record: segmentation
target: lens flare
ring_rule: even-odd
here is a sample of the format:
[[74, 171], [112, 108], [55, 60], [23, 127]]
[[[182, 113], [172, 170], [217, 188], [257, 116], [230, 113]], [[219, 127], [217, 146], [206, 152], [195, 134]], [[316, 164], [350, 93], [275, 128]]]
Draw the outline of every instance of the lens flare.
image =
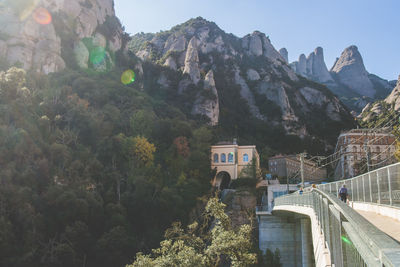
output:
[[33, 16], [34, 20], [38, 23], [42, 25], [46, 25], [51, 23], [52, 19], [51, 15], [45, 8], [39, 7], [41, 8], [38, 8], [34, 11]]
[[348, 244], [352, 244], [352, 242], [347, 238], [343, 236], [341, 236], [342, 241]]
[[90, 52], [90, 62], [95, 65], [99, 64], [103, 62], [106, 56], [106, 52], [104, 48], [99, 46], [98, 47], [94, 47]]
[[134, 71], [133, 71], [129, 69], [129, 70], [124, 71], [121, 76], [121, 82], [125, 85], [131, 84], [131, 83], [135, 81], [135, 75]]

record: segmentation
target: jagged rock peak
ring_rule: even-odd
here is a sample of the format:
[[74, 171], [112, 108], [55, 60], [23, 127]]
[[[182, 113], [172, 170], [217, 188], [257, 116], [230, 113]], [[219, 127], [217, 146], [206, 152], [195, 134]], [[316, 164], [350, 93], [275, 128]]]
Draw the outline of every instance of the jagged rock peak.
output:
[[358, 50], [358, 46], [352, 45], [348, 47], [342, 52], [340, 57], [335, 63], [331, 70], [332, 71], [337, 73], [347, 66], [358, 67], [360, 71], [366, 71], [363, 61], [362, 57]]
[[309, 75], [319, 82], [324, 82], [333, 81], [333, 80], [326, 66], [324, 59], [323, 48], [321, 47], [317, 47], [314, 51], [311, 57], [311, 54], [309, 58], [309, 59], [311, 67], [309, 71]]
[[290, 64], [297, 74], [302, 75], [302, 76], [322, 83], [329, 82], [333, 81], [333, 79], [329, 72], [327, 68], [324, 60], [324, 56], [322, 47], [317, 47], [313, 52], [308, 55], [307, 59], [304, 54], [301, 54], [298, 61]]
[[246, 35], [242, 39], [242, 47], [246, 51], [248, 55], [259, 56], [263, 56], [267, 58], [273, 62], [279, 64], [278, 59], [283, 62], [285, 60], [277, 50], [273, 46], [269, 38], [263, 33], [259, 31], [255, 31], [251, 34]]
[[289, 62], [288, 57], [288, 52], [286, 48], [282, 48], [278, 51], [285, 60], [287, 64]]
[[358, 50], [357, 46], [353, 45], [345, 49], [342, 53], [340, 57], [336, 62], [331, 71], [337, 75], [339, 82], [347, 86], [352, 90], [357, 93], [364, 96], [373, 98], [376, 92], [372, 83], [368, 77], [368, 73], [365, 68], [362, 57]]

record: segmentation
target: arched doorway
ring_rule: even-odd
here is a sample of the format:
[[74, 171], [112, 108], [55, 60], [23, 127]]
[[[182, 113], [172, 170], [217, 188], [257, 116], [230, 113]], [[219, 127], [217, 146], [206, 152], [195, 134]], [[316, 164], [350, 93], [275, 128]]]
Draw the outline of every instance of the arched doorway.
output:
[[229, 188], [229, 183], [230, 185], [231, 178], [228, 172], [222, 171], [218, 173], [216, 177], [217, 184], [219, 185], [219, 189], [222, 190]]

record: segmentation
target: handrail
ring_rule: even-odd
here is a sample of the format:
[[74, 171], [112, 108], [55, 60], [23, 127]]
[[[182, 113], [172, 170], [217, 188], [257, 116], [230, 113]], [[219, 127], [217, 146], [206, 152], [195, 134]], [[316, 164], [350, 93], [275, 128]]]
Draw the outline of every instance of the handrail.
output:
[[373, 203], [386, 205], [400, 207], [400, 162], [383, 167], [358, 176], [325, 184], [317, 185], [318, 189], [337, 195], [338, 191], [343, 184], [345, 184], [348, 190], [348, 198], [353, 201], [360, 202]]
[[[368, 266], [400, 266], [400, 245], [373, 225], [362, 216], [330, 193], [318, 189], [314, 189], [310, 192], [305, 192], [301, 195], [296, 193], [276, 198], [274, 210], [279, 210], [280, 207], [286, 205], [311, 207], [314, 211], [318, 222], [324, 234], [325, 240], [331, 252], [331, 260], [338, 266], [352, 266], [354, 263], [353, 259], [349, 258], [343, 252], [350, 249], [357, 253]], [[342, 242], [349, 241], [349, 244]]]

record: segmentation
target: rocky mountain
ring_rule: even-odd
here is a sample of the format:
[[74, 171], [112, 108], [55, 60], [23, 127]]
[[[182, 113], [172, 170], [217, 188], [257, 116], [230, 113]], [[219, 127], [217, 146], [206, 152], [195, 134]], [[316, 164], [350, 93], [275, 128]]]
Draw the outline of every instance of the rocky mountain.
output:
[[122, 48], [125, 35], [119, 21], [115, 16], [113, 0], [60, 0], [56, 1], [40, 0], [30, 0], [22, 1], [6, 0], [0, 3], [0, 28], [0, 58], [6, 60], [12, 65], [17, 64], [28, 70], [32, 69], [46, 74], [64, 69], [67, 65], [84, 68], [90, 67], [100, 71], [104, 71], [113, 66], [113, 54]]
[[300, 75], [324, 84], [336, 95], [351, 109], [359, 113], [367, 104], [379, 99], [382, 99], [388, 95], [394, 87], [393, 83], [383, 79], [373, 74], [368, 73], [364, 65], [362, 57], [356, 46], [352, 45], [344, 50], [341, 55], [336, 61], [330, 71], [327, 70], [323, 55], [323, 50], [320, 46], [306, 58], [304, 54], [300, 55], [299, 60], [290, 64], [294, 71]]
[[[319, 136], [318, 132], [336, 125], [336, 129], [353, 124], [351, 115], [339, 100], [323, 86], [297, 75], [289, 66], [286, 49], [275, 50], [269, 38], [263, 33], [256, 31], [241, 38], [225, 33], [216, 24], [200, 18], [196, 18], [175, 27], [168, 31], [155, 34], [135, 34], [128, 46], [133, 53], [145, 62], [162, 66], [154, 79], [161, 80], [164, 88], [176, 89], [179, 95], [184, 95], [190, 92], [195, 96], [189, 108], [193, 116], [201, 116], [207, 118], [212, 126], [228, 120], [232, 122], [231, 113], [242, 112], [240, 116], [261, 121], [275, 127], [282, 127], [287, 134], [293, 134], [301, 136]], [[324, 77], [323, 82], [332, 80], [323, 60], [322, 49], [317, 49], [310, 57], [306, 67], [318, 77]], [[170, 72], [183, 75], [174, 82], [172, 78], [166, 78]], [[230, 106], [233, 102], [232, 97], [239, 104]]]

